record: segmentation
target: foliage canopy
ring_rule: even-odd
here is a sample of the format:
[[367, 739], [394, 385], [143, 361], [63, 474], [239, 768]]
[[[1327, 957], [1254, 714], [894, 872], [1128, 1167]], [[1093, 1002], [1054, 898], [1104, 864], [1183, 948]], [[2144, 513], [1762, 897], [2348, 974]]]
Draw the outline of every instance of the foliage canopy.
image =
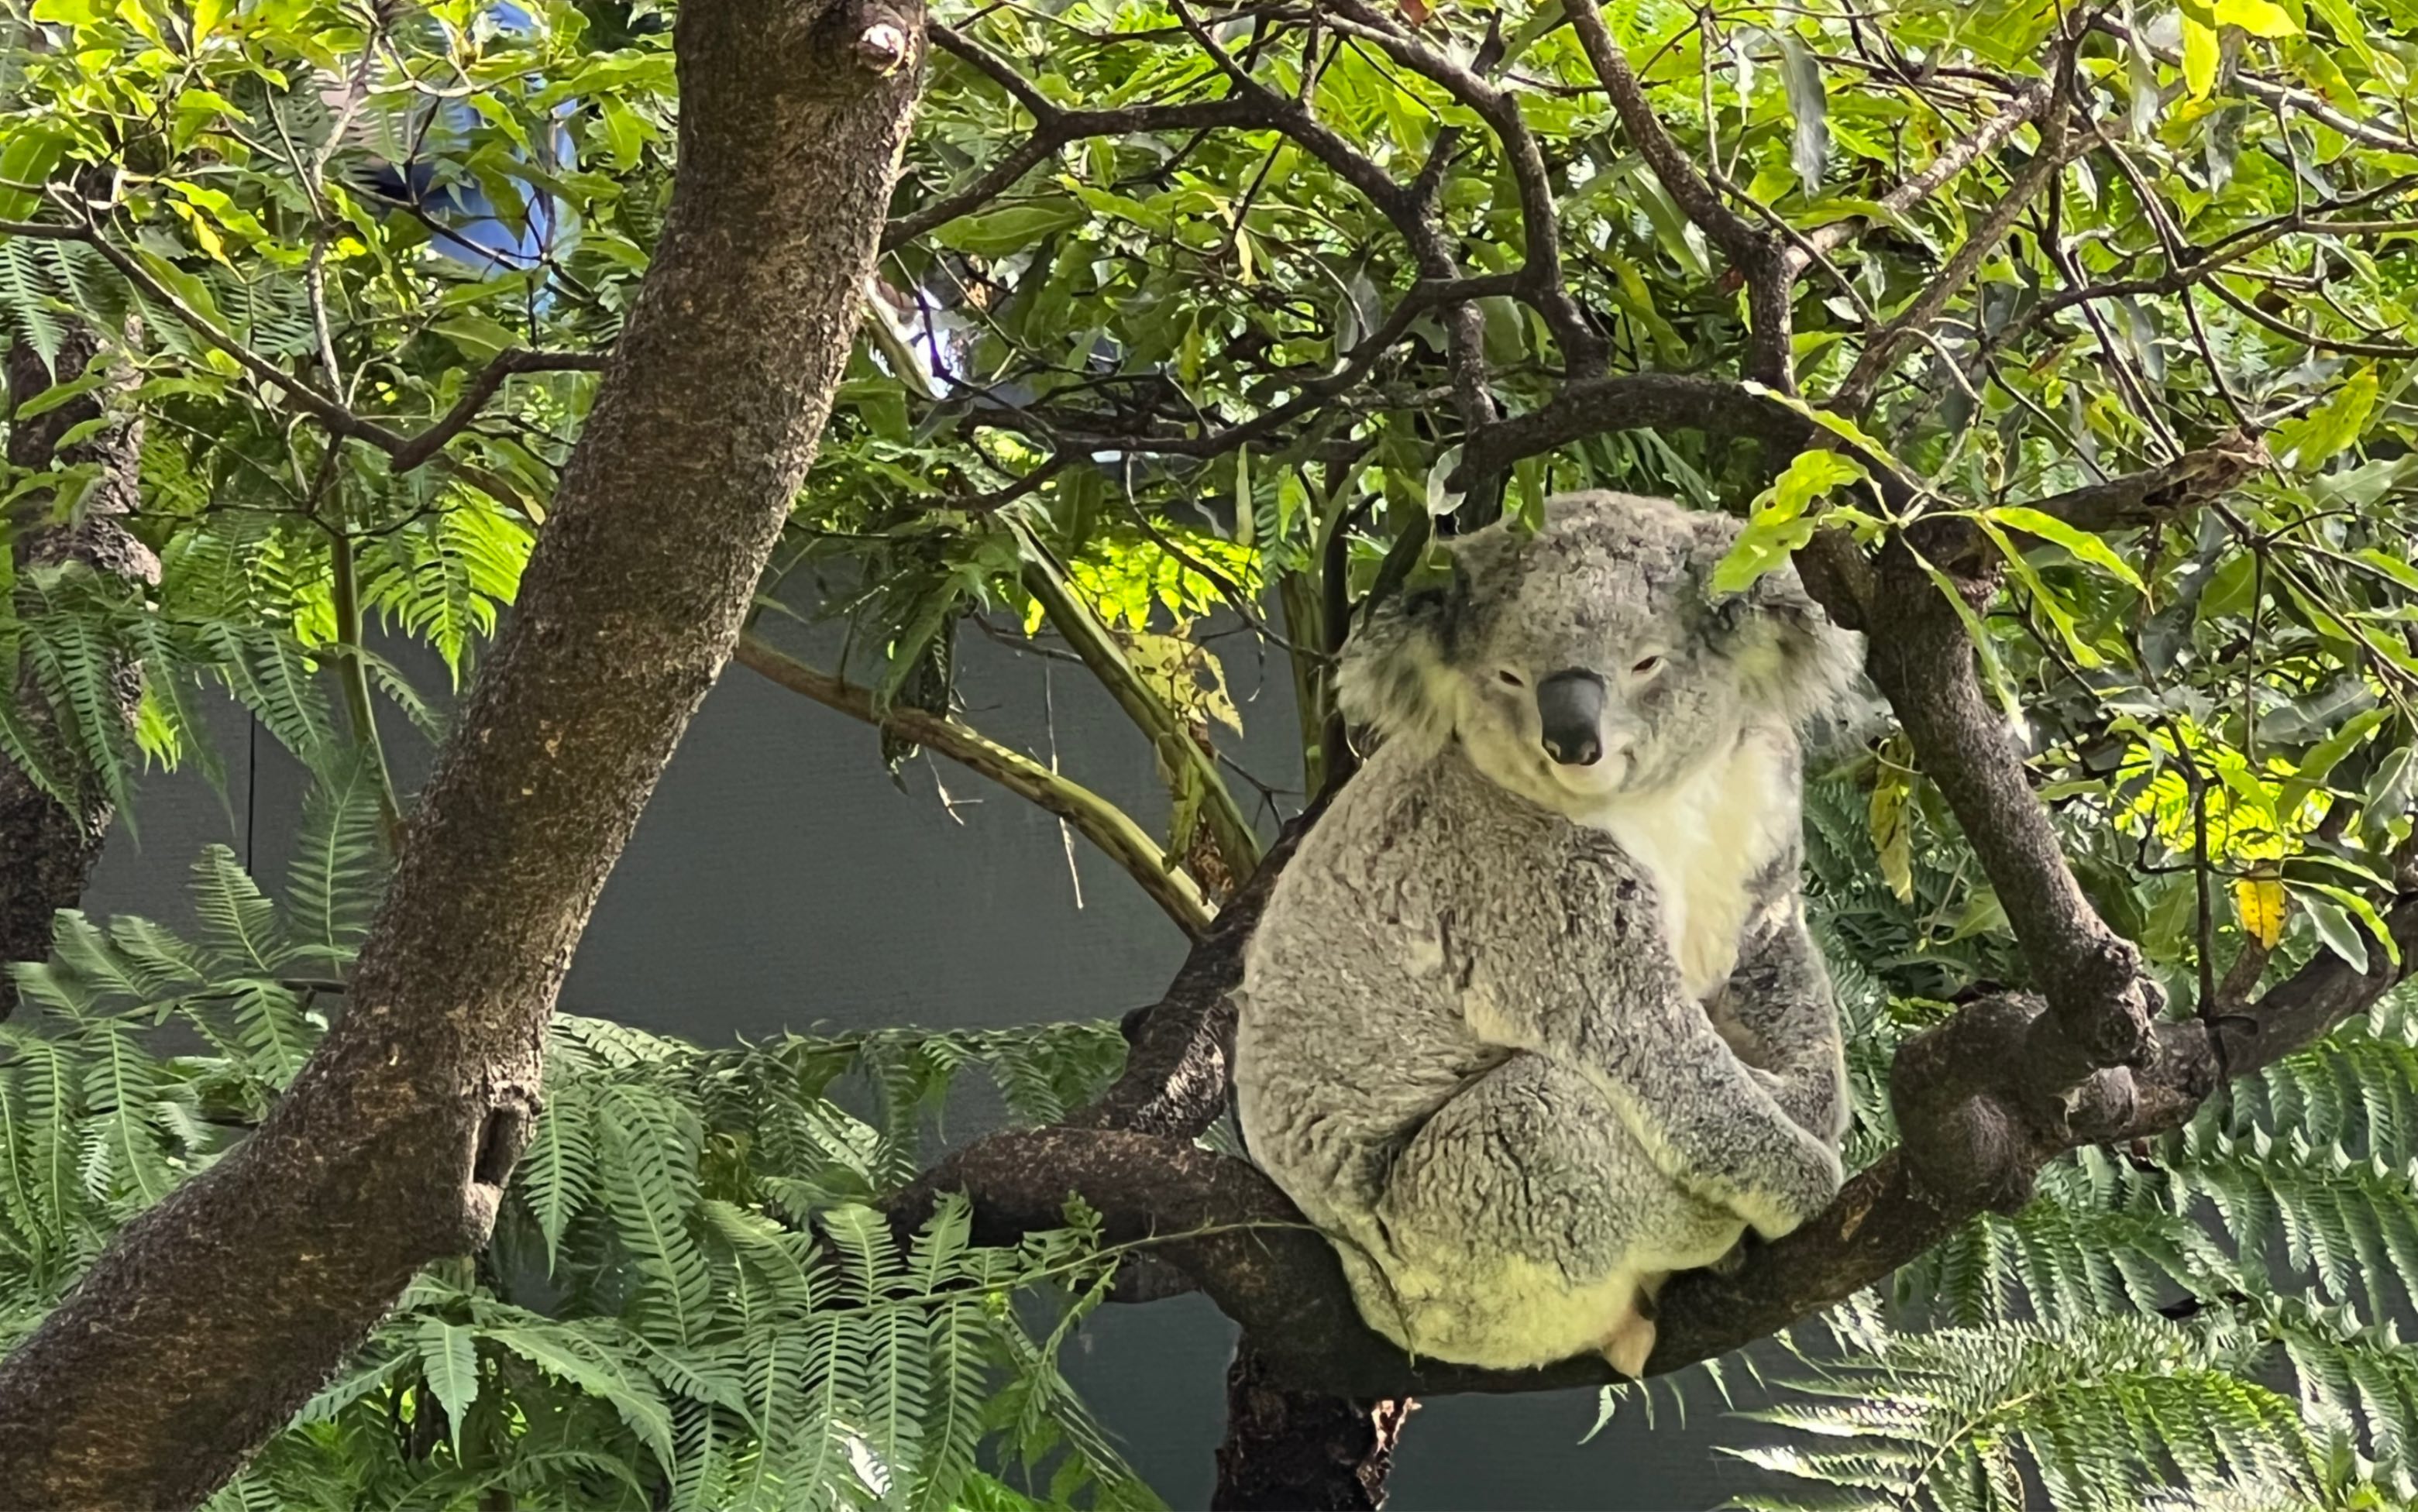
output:
[[[1349, 765], [1325, 673], [1358, 607], [1432, 571], [1436, 538], [1574, 486], [1663, 493], [1751, 517], [1733, 583], [1835, 529], [1872, 548], [1962, 521], [1979, 557], [1924, 564], [1957, 608], [2091, 903], [2186, 1009], [2221, 1015], [2312, 954], [2378, 959], [2418, 778], [2418, 408], [2417, 11], [2408, 0], [2221, 0], [1593, 7], [1056, 1], [941, 11], [925, 104], [849, 377], [742, 658], [883, 728], [880, 756], [963, 759], [1066, 816], [1194, 930], [1258, 858], [1261, 824]], [[304, 867], [272, 962], [253, 939], [275, 916], [222, 857], [202, 870], [208, 958], [144, 925], [62, 923], [60, 959], [22, 978], [61, 1026], [8, 1029], [8, 1315], [44, 1307], [119, 1216], [254, 1118], [310, 1042], [293, 975], [340, 974], [365, 886], [387, 790], [379, 710], [441, 734], [442, 712], [368, 643], [376, 632], [430, 645], [460, 680], [515, 584], [665, 213], [676, 122], [666, 16], [649, 4], [12, 4], [0, 112], [0, 323], [47, 359], [72, 321], [105, 334], [102, 359], [18, 406], [20, 420], [84, 392], [145, 421], [141, 532], [166, 566], [153, 591], [21, 549], [75, 516], [89, 468], [10, 475], [0, 609], [0, 751], [62, 793], [92, 772], [121, 794], [144, 762], [212, 764], [196, 696], [223, 685], [323, 775], [322, 863]], [[1848, 1356], [1777, 1415], [1829, 1448], [1758, 1453], [1836, 1498], [1976, 1505], [2141, 1505], [2163, 1483], [2332, 1505], [2405, 1497], [2418, 1388], [2390, 1330], [2418, 1253], [2418, 1021], [2397, 1001], [2211, 1100], [2181, 1134], [2058, 1167], [2023, 1214], [1983, 1219], [1834, 1323]], [[751, 1462], [713, 1436], [812, 1380], [781, 1365], [840, 1315], [973, 1328], [1016, 1383], [974, 1416], [1077, 1425], [1012, 1316], [891, 1283], [944, 1263], [983, 1288], [1102, 1274], [1075, 1239], [959, 1252], [947, 1221], [865, 1284], [788, 1275], [805, 1219], [911, 1176], [913, 1146], [825, 1109], [832, 1046], [682, 1051], [568, 1025], [547, 1128], [488, 1268], [624, 1275], [539, 1357], [504, 1335], [543, 1329], [498, 1275], [428, 1278], [363, 1363], [360, 1395], [282, 1441], [260, 1473], [360, 1448], [379, 1412], [419, 1458], [412, 1494], [676, 1483], [684, 1496]], [[1905, 1036], [2023, 968], [1998, 898], [1901, 733], [1845, 753], [1809, 810], [1824, 928], [1859, 1022], [1867, 1154], [1892, 1135], [1879, 1075]], [[968, 633], [1073, 650], [1153, 742], [1169, 811], [1130, 816], [956, 719], [955, 646]], [[1217, 749], [1238, 720], [1210, 623], [1237, 621], [1292, 674], [1302, 771], [1239, 774]], [[132, 1031], [167, 1009], [218, 1035], [208, 1061], [153, 1061]], [[846, 623], [843, 664], [819, 673], [773, 647], [784, 618]], [[965, 1484], [971, 1418], [939, 1430], [941, 1499]], [[899, 1385], [901, 1350], [866, 1344], [851, 1391]], [[141, 718], [118, 721], [108, 689], [128, 662], [145, 672]], [[61, 717], [24, 719], [18, 676]], [[1081, 1069], [1107, 1041], [1062, 1031]]]

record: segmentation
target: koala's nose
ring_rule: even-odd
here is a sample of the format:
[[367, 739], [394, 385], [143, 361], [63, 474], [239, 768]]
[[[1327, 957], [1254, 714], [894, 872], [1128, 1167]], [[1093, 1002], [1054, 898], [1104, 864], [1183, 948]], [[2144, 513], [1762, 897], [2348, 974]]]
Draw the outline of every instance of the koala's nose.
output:
[[1590, 767], [1602, 757], [1601, 725], [1606, 697], [1605, 682], [1593, 673], [1576, 668], [1552, 674], [1538, 684], [1536, 696], [1541, 722], [1543, 749], [1557, 764]]

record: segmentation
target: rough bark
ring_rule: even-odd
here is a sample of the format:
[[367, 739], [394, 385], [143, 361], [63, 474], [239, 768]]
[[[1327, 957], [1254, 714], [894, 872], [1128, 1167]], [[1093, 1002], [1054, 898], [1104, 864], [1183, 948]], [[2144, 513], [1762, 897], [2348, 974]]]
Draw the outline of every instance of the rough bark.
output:
[[[39, 491], [23, 499], [12, 550], [19, 568], [73, 560], [130, 581], [156, 585], [161, 565], [128, 527], [139, 505], [140, 421], [131, 416], [62, 450], [58, 440], [71, 426], [102, 417], [105, 393], [97, 390], [10, 426], [6, 454], [12, 468], [38, 470], [70, 465], [93, 465], [99, 470], [71, 520], [51, 521], [51, 492]], [[0, 756], [0, 962], [47, 957], [54, 911], [76, 905], [100, 854], [113, 814], [105, 790], [85, 772], [72, 807], [62, 804], [5, 756]], [[79, 376], [100, 349], [97, 332], [73, 321], [51, 366], [26, 343], [14, 344], [4, 359], [11, 411], [54, 385]], [[38, 739], [53, 728], [48, 703], [27, 670], [15, 689], [16, 705]], [[140, 696], [139, 673], [130, 665], [114, 679], [119, 713], [130, 724]], [[14, 985], [0, 974], [0, 1019], [14, 1010]]]
[[1392, 1452], [1415, 1403], [1401, 1399], [1365, 1400], [1299, 1392], [1274, 1375], [1246, 1338], [1229, 1372], [1227, 1437], [1217, 1452], [1217, 1480], [1210, 1505], [1218, 1512], [1372, 1512], [1384, 1504]]
[[340, 1364], [421, 1264], [482, 1244], [538, 1095], [543, 1038], [559, 985], [594, 900], [693, 711], [732, 649], [744, 611], [805, 469], [851, 342], [919, 72], [923, 18], [916, 0], [686, 0], [674, 31], [681, 98], [678, 174], [666, 227], [524, 580], [523, 593], [412, 819], [392, 886], [360, 956], [345, 1013], [257, 1134], [123, 1231], [70, 1298], [0, 1367], [0, 1483], [12, 1502], [56, 1508], [187, 1507], [224, 1480]]

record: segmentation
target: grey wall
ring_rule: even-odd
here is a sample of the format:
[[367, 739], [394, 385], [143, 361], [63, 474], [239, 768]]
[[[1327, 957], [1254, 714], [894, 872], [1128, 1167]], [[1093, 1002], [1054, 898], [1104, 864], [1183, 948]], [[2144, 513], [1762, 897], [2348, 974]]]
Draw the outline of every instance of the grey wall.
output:
[[[565, 1007], [698, 1040], [898, 1023], [963, 1028], [1115, 1015], [1155, 999], [1183, 957], [1183, 938], [1119, 871], [1077, 842], [1074, 878], [1054, 819], [956, 767], [925, 759], [892, 785], [869, 730], [734, 666], [706, 702], [604, 895], [568, 981]], [[1412, 1421], [1394, 1474], [1392, 1505], [1408, 1511], [1492, 1508], [1703, 1509], [1752, 1485], [1751, 1472], [1715, 1446], [1748, 1440], [1707, 1383], [1695, 1382], [1682, 1423], [1666, 1396], [1651, 1429], [1635, 1403], [1584, 1446], [1598, 1407], [1593, 1392], [1430, 1401]], [[1177, 1508], [1206, 1504], [1233, 1329], [1202, 1299], [1101, 1311], [1070, 1350], [1069, 1372], [1149, 1481]], [[266, 878], [280, 872], [298, 812], [299, 771], [230, 709], [222, 720], [228, 802], [188, 774], [146, 779], [138, 804], [140, 836], [115, 835], [87, 898], [88, 909], [185, 920], [184, 867], [206, 841], [231, 842]], [[969, 718], [995, 737], [1047, 758], [1052, 726], [1064, 771], [1161, 824], [1147, 748], [1084, 674], [967, 635], [962, 655]], [[1234, 754], [1264, 782], [1297, 787], [1289, 684], [1275, 663], [1263, 682], [1237, 637], [1230, 675], [1251, 735]], [[427, 753], [407, 730], [392, 733], [399, 779], [417, 782]], [[442, 688], [443, 672], [412, 660], [422, 687]]]

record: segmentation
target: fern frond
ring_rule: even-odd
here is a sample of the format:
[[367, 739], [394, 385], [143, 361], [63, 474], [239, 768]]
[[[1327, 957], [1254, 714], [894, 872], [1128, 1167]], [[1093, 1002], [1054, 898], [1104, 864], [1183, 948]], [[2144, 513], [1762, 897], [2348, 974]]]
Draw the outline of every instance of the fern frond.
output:
[[352, 958], [384, 887], [386, 866], [380, 808], [381, 786], [375, 759], [365, 748], [348, 747], [323, 759], [305, 798], [302, 821], [287, 881], [288, 909], [294, 938], [302, 955], [322, 968], [333, 968]]
[[[2130, 1512], [2150, 1492], [2168, 1487], [2211, 1490], [2250, 1478], [2313, 1485], [2316, 1453], [2294, 1402], [2239, 1375], [2261, 1348], [2258, 1338], [2230, 1325], [2180, 1326], [2135, 1318], [2054, 1323], [2013, 1322], [1887, 1337], [1877, 1352], [1820, 1367], [1818, 1375], [1789, 1383], [1797, 1398], [1749, 1416], [1810, 1438], [1818, 1448], [1792, 1442], [1737, 1452], [1767, 1471], [1814, 1486], [1865, 1493], [1871, 1501], [1954, 1511], [2025, 1507], [2026, 1477], [2037, 1476], [2059, 1512]], [[1740, 1504], [1782, 1510], [1836, 1504], [1819, 1489], [1743, 1497]]]
[[604, 1158], [599, 1165], [599, 1185], [623, 1246], [646, 1282], [632, 1306], [642, 1331], [657, 1325], [669, 1341], [694, 1345], [704, 1340], [712, 1291], [710, 1266], [687, 1229], [687, 1197], [696, 1190], [698, 1132], [693, 1113], [652, 1090], [624, 1083], [605, 1087], [597, 1100], [598, 1123]]
[[273, 975], [292, 955], [292, 948], [277, 906], [262, 893], [226, 845], [207, 846], [191, 870], [191, 888], [194, 908], [206, 944], [244, 970]]

